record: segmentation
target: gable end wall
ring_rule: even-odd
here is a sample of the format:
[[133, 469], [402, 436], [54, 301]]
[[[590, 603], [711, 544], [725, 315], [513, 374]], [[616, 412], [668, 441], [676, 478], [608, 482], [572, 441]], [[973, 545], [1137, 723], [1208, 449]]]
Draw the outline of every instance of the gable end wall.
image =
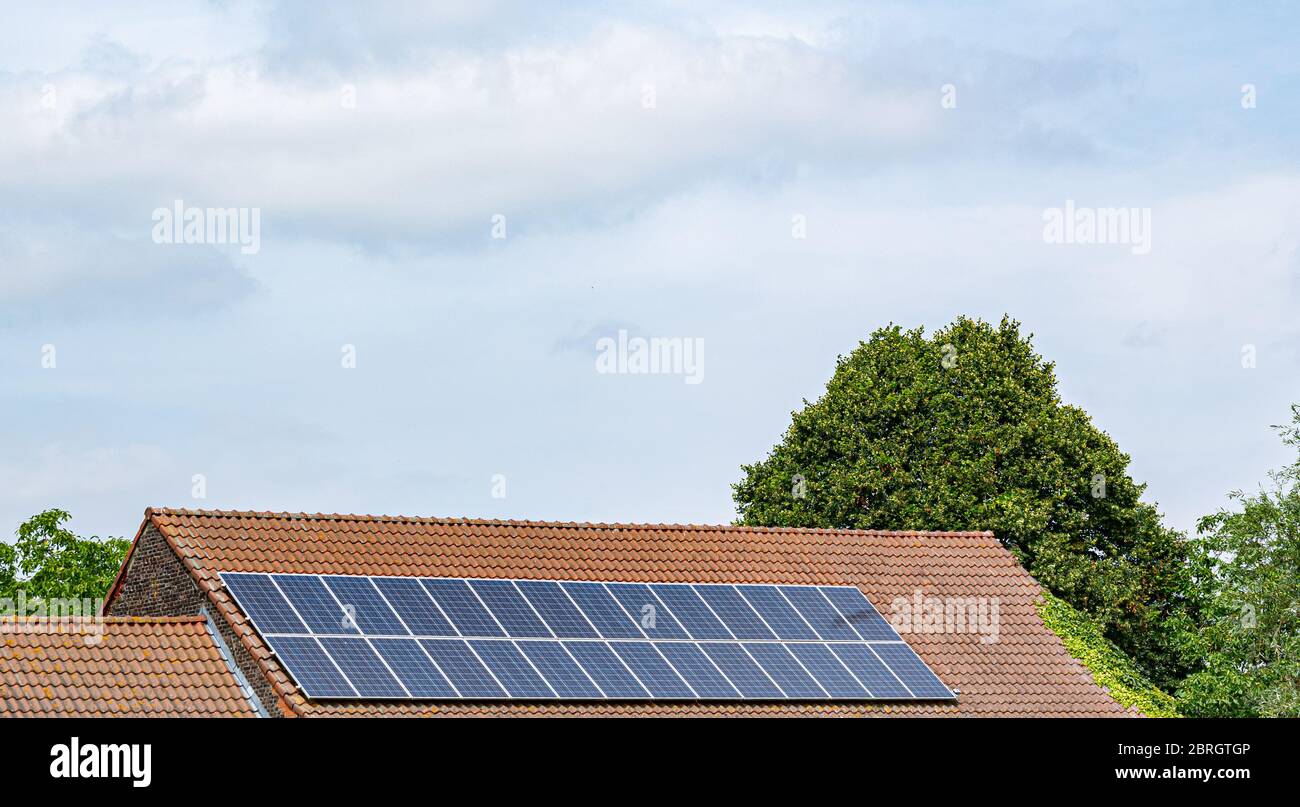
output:
[[132, 552], [127, 570], [118, 593], [107, 606], [107, 616], [181, 616], [200, 615], [204, 606], [208, 606], [209, 622], [216, 627], [238, 666], [270, 716], [281, 716], [280, 700], [267, 678], [228, 622], [210, 603], [180, 559], [154, 524], [149, 522]]

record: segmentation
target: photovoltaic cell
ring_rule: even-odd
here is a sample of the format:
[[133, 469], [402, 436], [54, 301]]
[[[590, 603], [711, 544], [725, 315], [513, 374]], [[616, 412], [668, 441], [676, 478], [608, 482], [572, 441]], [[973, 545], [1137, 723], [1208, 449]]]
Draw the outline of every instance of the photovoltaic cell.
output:
[[786, 649], [795, 657], [830, 697], [844, 699], [859, 699], [869, 697], [869, 693], [849, 670], [838, 659], [825, 644], [806, 642], [785, 644]]
[[507, 694], [497, 683], [464, 641], [449, 639], [423, 639], [419, 642], [444, 674], [460, 693], [462, 698], [502, 698]]
[[696, 644], [685, 642], [656, 642], [655, 646], [700, 698], [738, 699], [742, 696]]
[[744, 649], [739, 643], [703, 643], [700, 647], [741, 693], [746, 699], [780, 699], [785, 696], [782, 691]]
[[477, 655], [512, 697], [522, 699], [555, 698], [555, 693], [519, 649], [509, 640], [471, 640], [470, 643]]
[[356, 692], [321, 648], [315, 638], [298, 636], [265, 636], [266, 642], [308, 697], [319, 698], [350, 698], [356, 696]]
[[659, 699], [692, 699], [696, 694], [681, 678], [649, 642], [616, 642], [609, 645], [650, 693], [652, 697]]
[[867, 689], [870, 695], [876, 699], [906, 699], [911, 697], [910, 693], [873, 653], [868, 645], [843, 643], [828, 645], [832, 651]]
[[655, 595], [647, 585], [638, 583], [608, 583], [607, 588], [639, 625], [642, 631], [651, 639], [685, 639], [690, 638], [668, 609]]
[[267, 576], [258, 574], [222, 573], [221, 577], [237, 601], [259, 630], [269, 633], [307, 633], [307, 629], [290, 608], [288, 603]]
[[684, 584], [537, 580], [380, 577], [221, 573], [227, 590], [307, 697], [320, 699], [543, 700], [950, 700], [956, 697], [889, 625], [858, 589], [847, 586]]
[[374, 638], [371, 642], [375, 649], [414, 698], [456, 698], [458, 694], [446, 678], [437, 668], [414, 639]]
[[611, 639], [644, 638], [644, 635], [622, 607], [606, 589], [603, 584], [586, 582], [566, 582], [561, 584], [602, 637]]
[[458, 579], [427, 578], [420, 581], [442, 610], [463, 636], [498, 637], [506, 635], [465, 581]]
[[561, 587], [553, 581], [521, 580], [517, 583], [521, 592], [541, 616], [555, 636], [563, 638], [596, 638], [598, 634]]
[[558, 697], [572, 699], [601, 699], [603, 695], [601, 691], [559, 642], [528, 640], [518, 640], [516, 644], [554, 689]]
[[644, 699], [650, 697], [647, 691], [606, 643], [591, 641], [569, 641], [562, 644], [583, 667], [608, 699]]
[[765, 622], [781, 640], [818, 640], [819, 636], [800, 615], [775, 586], [742, 585], [735, 587]]
[[693, 640], [718, 640], [735, 638], [730, 632], [718, 619], [691, 586], [679, 584], [651, 584], [651, 589], [670, 610], [676, 619], [690, 635]]
[[406, 698], [407, 693], [365, 639], [350, 637], [320, 637], [321, 645], [340, 668], [360, 697], [369, 698]]
[[318, 577], [306, 575], [272, 575], [274, 580], [312, 632], [318, 634], [359, 634], [357, 626], [330, 593]]
[[910, 647], [902, 643], [877, 643], [870, 647], [894, 672], [916, 698], [948, 699], [953, 696], [951, 692], [924, 663]]
[[876, 610], [866, 597], [857, 588], [847, 587], [821, 587], [821, 591], [833, 604], [864, 640], [873, 641], [883, 641], [898, 640], [898, 635]]
[[783, 645], [775, 643], [745, 643], [744, 647], [789, 698], [796, 699], [823, 699], [828, 696], [825, 692]]
[[777, 586], [779, 590], [822, 639], [829, 641], [857, 641], [861, 639], [848, 622], [822, 593], [818, 588], [806, 586]]
[[322, 579], [345, 610], [351, 608], [357, 626], [365, 635], [406, 635], [407, 631], [367, 577], [326, 577]]
[[413, 634], [419, 636], [454, 636], [458, 635], [455, 629], [442, 613], [418, 580], [410, 578], [375, 577], [371, 579], [388, 602]]
[[726, 626], [737, 639], [776, 639], [775, 635], [768, 629], [759, 616], [734, 587], [727, 585], [702, 585], [696, 584], [694, 589]]
[[511, 580], [471, 580], [471, 586], [511, 637], [551, 637], [552, 634], [533, 609], [516, 588]]

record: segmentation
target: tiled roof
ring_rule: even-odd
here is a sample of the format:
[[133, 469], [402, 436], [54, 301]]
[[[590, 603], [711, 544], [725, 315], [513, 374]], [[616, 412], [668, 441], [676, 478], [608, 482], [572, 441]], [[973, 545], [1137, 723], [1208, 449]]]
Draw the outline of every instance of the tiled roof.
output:
[[[1033, 605], [1042, 590], [990, 533], [896, 532], [677, 525], [599, 524], [153, 509], [145, 511], [261, 665], [290, 711], [304, 715], [371, 714], [640, 714], [1033, 715], [1121, 715], [1129, 713], [1094, 683], [1089, 673], [1068, 655], [1058, 637], [1044, 626]], [[300, 694], [223, 588], [217, 575], [221, 571], [427, 576], [503, 577], [631, 581], [829, 584], [858, 586], [887, 617], [895, 597], [997, 597], [1000, 614], [999, 641], [986, 644], [977, 633], [910, 633], [903, 636], [947, 684], [961, 691], [956, 704], [716, 704], [674, 705], [632, 704], [336, 703], [308, 701]]]
[[67, 623], [42, 619], [0, 619], [0, 716], [256, 716], [208, 630], [205, 617], [110, 617], [101, 621], [81, 620]]

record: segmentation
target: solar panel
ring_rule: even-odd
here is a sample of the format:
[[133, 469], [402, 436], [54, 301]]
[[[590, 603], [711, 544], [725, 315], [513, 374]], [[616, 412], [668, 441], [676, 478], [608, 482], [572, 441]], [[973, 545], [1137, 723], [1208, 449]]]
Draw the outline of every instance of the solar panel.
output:
[[686, 639], [690, 637], [667, 608], [651, 590], [648, 585], [637, 583], [610, 583], [605, 586], [635, 621], [646, 635], [653, 639]]
[[952, 700], [955, 696], [855, 587], [655, 583], [221, 573], [226, 589], [307, 697], [326, 700], [501, 700], [826, 701]]
[[600, 699], [604, 695], [591, 678], [560, 643], [547, 641], [526, 641], [522, 640], [515, 643], [542, 676], [548, 681], [558, 697], [569, 699]]
[[331, 659], [320, 646], [316, 638], [309, 636], [284, 636], [266, 635], [266, 640], [270, 648], [288, 669], [292, 670], [292, 675], [308, 697], [319, 698], [352, 698], [358, 695]]
[[419, 642], [463, 698], [501, 698], [506, 696], [506, 692], [466, 643], [460, 640], [440, 639], [424, 639]]
[[602, 637], [619, 639], [636, 638], [644, 638], [644, 635], [623, 607], [616, 601], [603, 584], [586, 582], [566, 582], [561, 584], [563, 588]]
[[775, 643], [746, 643], [744, 647], [766, 673], [780, 688], [788, 699], [824, 699], [828, 697], [826, 690], [814, 679], [784, 645]]
[[556, 637], [568, 638], [596, 638], [598, 634], [593, 626], [576, 606], [573, 601], [556, 582], [524, 580], [517, 583], [519, 589]]
[[532, 664], [513, 643], [507, 640], [471, 640], [470, 645], [487, 668], [514, 699], [532, 699], [555, 698], [555, 692]]
[[552, 633], [510, 580], [476, 580], [469, 583], [483, 603], [493, 614], [510, 637], [552, 637]]
[[604, 642], [592, 642], [575, 641], [563, 643], [565, 647], [576, 661], [579, 662], [608, 699], [641, 699], [650, 698], [649, 694], [631, 671]]
[[409, 698], [409, 694], [365, 639], [354, 637], [327, 637], [319, 637], [320, 643], [352, 685], [361, 698]]
[[744, 585], [735, 587], [759, 615], [767, 626], [782, 640], [818, 640], [818, 635], [781, 592], [778, 588], [770, 586]]
[[458, 633], [419, 581], [411, 578], [398, 578], [378, 577], [371, 580], [387, 602], [412, 634], [422, 636], [456, 636]]
[[413, 697], [437, 699], [458, 697], [458, 693], [417, 642], [413, 639], [376, 638], [371, 640], [371, 644]]
[[900, 643], [883, 643], [872, 645], [872, 649], [895, 674], [913, 695], [919, 698], [942, 698], [951, 697], [948, 689], [924, 663], [908, 645]]
[[734, 587], [719, 585], [695, 585], [694, 589], [714, 613], [735, 637], [741, 639], [775, 639], [776, 637], [759, 616]]
[[821, 591], [860, 636], [867, 641], [883, 641], [898, 640], [898, 635], [857, 588], [849, 587], [828, 587], [820, 587]]
[[614, 642], [610, 646], [655, 699], [691, 699], [695, 697], [694, 691], [687, 685], [658, 651], [648, 642]]
[[699, 640], [735, 638], [709, 607], [689, 585], [675, 584], [655, 584], [650, 587], [692, 638]]
[[366, 635], [407, 635], [407, 630], [369, 579], [364, 577], [324, 577], [323, 581], [346, 612], [352, 615], [358, 628]]
[[306, 633], [307, 629], [293, 612], [288, 603], [268, 576], [255, 574], [230, 573], [224, 577], [227, 586], [252, 621], [262, 630], [272, 633]]
[[441, 610], [454, 625], [462, 636], [487, 636], [498, 637], [506, 634], [465, 580], [456, 579], [430, 578], [420, 581]]

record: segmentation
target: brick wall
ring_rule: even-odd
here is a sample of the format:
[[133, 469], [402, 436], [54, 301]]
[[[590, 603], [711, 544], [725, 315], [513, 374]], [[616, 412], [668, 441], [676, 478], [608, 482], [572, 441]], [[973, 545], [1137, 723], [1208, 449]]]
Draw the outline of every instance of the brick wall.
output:
[[174, 616], [197, 615], [207, 606], [211, 624], [215, 626], [266, 712], [272, 716], [279, 716], [278, 698], [266, 677], [224, 617], [217, 612], [184, 565], [154, 525], [149, 523], [132, 553], [123, 584], [117, 595], [106, 607], [109, 616]]

